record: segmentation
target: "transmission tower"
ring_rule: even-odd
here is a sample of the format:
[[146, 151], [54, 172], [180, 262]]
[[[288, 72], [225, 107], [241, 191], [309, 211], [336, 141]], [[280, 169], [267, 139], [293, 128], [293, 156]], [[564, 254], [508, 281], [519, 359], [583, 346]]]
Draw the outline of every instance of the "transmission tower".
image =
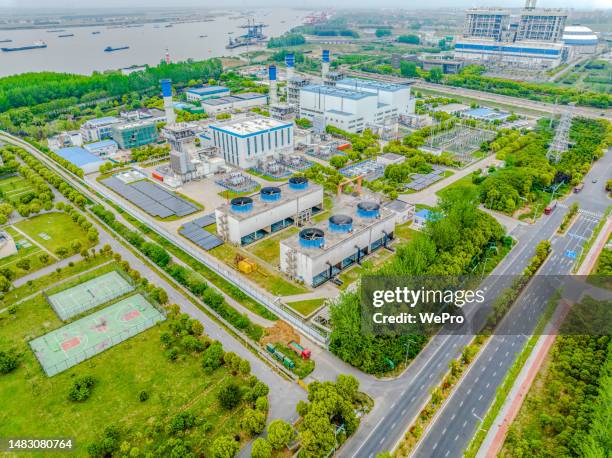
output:
[[562, 112], [553, 140], [550, 145], [547, 152], [547, 159], [555, 163], [559, 161], [562, 154], [568, 150], [569, 142], [569, 132], [571, 127], [573, 114], [568, 110]]

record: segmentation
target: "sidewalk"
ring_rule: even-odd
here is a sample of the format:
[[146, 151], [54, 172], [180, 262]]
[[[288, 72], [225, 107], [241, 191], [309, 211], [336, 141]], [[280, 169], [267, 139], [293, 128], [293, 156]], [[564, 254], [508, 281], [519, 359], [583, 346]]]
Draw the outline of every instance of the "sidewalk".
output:
[[570, 303], [562, 301], [556, 310], [551, 321], [537, 342], [516, 379], [499, 413], [490, 428], [476, 456], [478, 458], [493, 458], [497, 457], [503, 445], [510, 426], [518, 414], [532, 384], [535, 379], [555, 340], [560, 326], [571, 307]]

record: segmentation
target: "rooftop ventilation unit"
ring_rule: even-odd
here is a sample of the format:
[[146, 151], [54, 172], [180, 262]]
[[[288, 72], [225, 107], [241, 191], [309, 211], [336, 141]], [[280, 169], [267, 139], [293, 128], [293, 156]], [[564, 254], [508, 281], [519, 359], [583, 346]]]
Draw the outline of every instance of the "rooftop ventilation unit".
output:
[[308, 188], [308, 179], [304, 177], [293, 177], [288, 180], [289, 188], [295, 190], [303, 190], [307, 188]]
[[280, 200], [281, 196], [281, 189], [278, 187], [263, 187], [260, 192], [261, 200], [265, 202], [274, 202]]
[[364, 218], [375, 218], [379, 217], [380, 213], [380, 206], [378, 203], [370, 201], [360, 202], [357, 206], [357, 216]]
[[231, 210], [238, 213], [245, 213], [251, 211], [253, 207], [253, 200], [249, 197], [236, 197], [231, 200]]
[[329, 218], [329, 229], [334, 232], [348, 232], [352, 231], [353, 227], [353, 218], [347, 215], [337, 214], [339, 215], [334, 215]]
[[301, 230], [299, 234], [299, 242], [301, 247], [306, 248], [323, 248], [325, 240], [323, 230], [316, 228], [306, 228]]

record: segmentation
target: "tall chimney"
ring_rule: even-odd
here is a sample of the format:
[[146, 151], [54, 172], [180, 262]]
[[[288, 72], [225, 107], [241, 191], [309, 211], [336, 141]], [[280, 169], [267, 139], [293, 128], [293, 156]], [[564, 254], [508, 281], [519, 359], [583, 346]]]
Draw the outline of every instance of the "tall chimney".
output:
[[285, 56], [286, 73], [287, 78], [286, 87], [286, 99], [288, 102], [289, 98], [289, 88], [290, 80], [293, 78], [294, 74], [294, 68], [295, 60], [294, 55], [295, 54], [291, 53]]
[[172, 88], [170, 79], [162, 79], [161, 82], [162, 93], [166, 118], [166, 123], [169, 125], [175, 124], [176, 120], [176, 116], [174, 110], [172, 98]]
[[275, 65], [270, 65], [268, 71], [269, 69], [269, 105], [277, 104], [278, 100], [277, 95], [277, 79], [276, 70], [277, 70]]
[[322, 53], [322, 78], [324, 79], [326, 78], [328, 73], [329, 73], [330, 61], [330, 51], [328, 50], [323, 50]]

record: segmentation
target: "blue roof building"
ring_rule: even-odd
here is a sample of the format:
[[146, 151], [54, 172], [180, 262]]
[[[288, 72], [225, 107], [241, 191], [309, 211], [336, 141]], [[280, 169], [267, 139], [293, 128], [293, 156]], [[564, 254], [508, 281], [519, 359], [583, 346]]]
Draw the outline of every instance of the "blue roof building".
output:
[[99, 167], [106, 162], [106, 161], [91, 153], [84, 148], [80, 147], [68, 147], [66, 148], [62, 148], [57, 151], [58, 155], [83, 170], [86, 174], [98, 171]]

